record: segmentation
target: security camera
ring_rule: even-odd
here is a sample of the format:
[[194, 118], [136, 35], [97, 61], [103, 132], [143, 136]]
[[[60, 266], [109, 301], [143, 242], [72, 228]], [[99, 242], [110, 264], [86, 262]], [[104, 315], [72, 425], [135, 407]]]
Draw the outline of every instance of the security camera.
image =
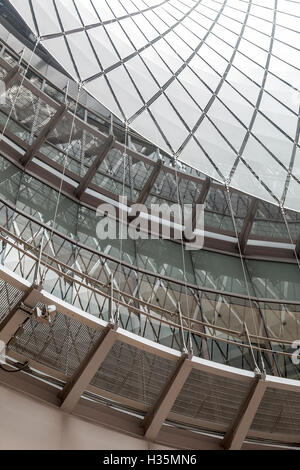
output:
[[47, 306], [45, 304], [42, 308], [38, 307], [35, 307], [34, 312], [35, 315], [37, 319], [40, 323], [51, 324], [55, 315], [56, 315], [56, 307], [55, 305], [51, 305]]

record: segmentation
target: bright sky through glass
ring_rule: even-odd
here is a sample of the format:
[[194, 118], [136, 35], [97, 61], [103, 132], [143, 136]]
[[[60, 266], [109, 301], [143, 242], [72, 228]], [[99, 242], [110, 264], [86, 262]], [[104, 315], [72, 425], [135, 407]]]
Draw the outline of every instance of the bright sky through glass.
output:
[[253, 195], [295, 210], [300, 210], [300, 153], [299, 149], [300, 59], [299, 41], [300, 21], [300, 2], [288, 0], [106, 0], [10, 0], [13, 5], [52, 55], [74, 79], [83, 83], [85, 89], [123, 121], [127, 121], [130, 127], [167, 152], [214, 178]]

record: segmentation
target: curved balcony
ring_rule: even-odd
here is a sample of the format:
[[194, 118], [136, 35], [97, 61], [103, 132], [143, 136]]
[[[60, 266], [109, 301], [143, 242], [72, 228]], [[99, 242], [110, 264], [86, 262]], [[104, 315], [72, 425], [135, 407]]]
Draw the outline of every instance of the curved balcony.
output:
[[[172, 443], [171, 433], [184, 428], [197, 442], [197, 435], [214, 433], [214, 445], [229, 448], [246, 447], [250, 442], [299, 444], [300, 409], [297, 403], [300, 367], [291, 359], [295, 356], [294, 340], [299, 339], [300, 277], [297, 263], [299, 214], [291, 211], [284, 212], [267, 202], [259, 201], [232, 189], [228, 195], [224, 187], [187, 167], [174, 168], [171, 161], [136, 135], [130, 135], [127, 172], [123, 175], [124, 129], [80, 105], [74, 118], [74, 103], [31, 68], [22, 80], [22, 68], [14, 68], [18, 57], [3, 45], [0, 74], [7, 79], [8, 99], [0, 108], [1, 129], [5, 136], [1, 142], [0, 221], [0, 293], [3, 302], [0, 313], [0, 337], [8, 346], [9, 365], [13, 369], [28, 359], [30, 367], [21, 375], [33, 394], [40, 393], [41, 382], [47, 381], [48, 400], [70, 411], [106, 422], [101, 405], [105, 404], [127, 418], [135, 416], [134, 434], [165, 444]], [[177, 178], [181, 203], [205, 203], [205, 246], [200, 252], [186, 252], [183, 263], [181, 243], [171, 240], [125, 241], [121, 249], [119, 240], [102, 242], [96, 238], [97, 219], [95, 210], [102, 201], [116, 202], [124, 187], [130, 205], [135, 202], [172, 204], [178, 202]], [[31, 312], [37, 305], [55, 305], [58, 311], [52, 323], [42, 325]], [[242, 249], [243, 271], [238, 246]], [[132, 432], [124, 423], [124, 432]], [[19, 388], [26, 386], [20, 378]]]

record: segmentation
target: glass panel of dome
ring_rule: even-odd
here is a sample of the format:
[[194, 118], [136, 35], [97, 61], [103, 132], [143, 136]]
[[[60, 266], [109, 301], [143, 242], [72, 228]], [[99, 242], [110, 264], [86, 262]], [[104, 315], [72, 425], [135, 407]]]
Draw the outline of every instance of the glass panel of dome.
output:
[[243, 157], [247, 163], [261, 180], [267, 185], [276, 197], [280, 200], [282, 196], [286, 178], [287, 176], [287, 171], [283, 168], [276, 161], [267, 151], [267, 150], [252, 137], [250, 137], [243, 153]]
[[254, 59], [252, 60], [249, 58], [243, 55], [237, 51], [233, 63], [234, 67], [238, 67], [236, 68], [243, 73], [251, 80], [259, 84], [261, 84], [263, 80], [264, 74], [264, 67], [263, 67], [256, 63]]
[[149, 43], [144, 34], [144, 28], [147, 27], [147, 22], [145, 18], [140, 16], [140, 25], [137, 24], [135, 17], [123, 19], [120, 23], [124, 32], [129, 39], [134, 45], [135, 49], [139, 50]]
[[282, 80], [281, 80], [272, 74], [268, 74], [265, 85], [265, 91], [269, 92], [272, 96], [278, 99], [278, 96], [282, 104], [288, 107], [292, 111], [297, 114], [299, 109], [300, 101], [300, 84], [298, 89], [294, 88], [290, 86]]
[[73, 2], [72, 0], [58, 0], [56, 3], [58, 14], [62, 24], [64, 32], [65, 31], [66, 31], [82, 27], [82, 24], [79, 17]]
[[222, 158], [219, 158], [220, 162], [218, 167], [225, 178], [229, 176], [230, 171], [236, 159], [236, 155], [234, 151], [227, 143], [210, 121], [206, 118], [205, 118], [195, 133], [195, 135], [199, 141], [203, 146], [204, 149], [213, 160], [216, 155], [220, 157], [222, 153]]
[[232, 177], [231, 178], [231, 185], [237, 189], [241, 190], [242, 187], [246, 188], [247, 192], [251, 193], [251, 188], [256, 187], [256, 196], [262, 199], [271, 203], [275, 203], [276, 201], [269, 191], [262, 185], [258, 184], [257, 175], [255, 176], [247, 166], [241, 161], [239, 161]]
[[241, 126], [239, 122], [219, 100], [215, 100], [215, 101], [207, 114], [212, 120], [212, 121], [222, 133], [227, 140], [232, 144], [237, 151], [239, 151], [246, 133], [246, 129]]
[[292, 66], [296, 68], [299, 68], [300, 56], [300, 51], [294, 47], [291, 47], [281, 42], [275, 41], [274, 43], [273, 50], [273, 54], [275, 55], [283, 61], [287, 62]]
[[118, 53], [122, 59], [124, 59], [135, 51], [129, 40], [118, 22], [114, 22], [114, 23], [107, 24], [105, 27], [108, 34]]
[[47, 39], [47, 48], [50, 53], [54, 55], [58, 47], [60, 50], [60, 56], [62, 61], [64, 65], [65, 70], [69, 73], [74, 77], [78, 78], [78, 75], [74, 67], [74, 63], [72, 61], [66, 42], [60, 38], [55, 38], [51, 39]]
[[155, 28], [156, 32], [155, 36], [152, 38], [152, 40], [159, 35], [156, 33], [163, 34], [168, 28], [167, 26], [157, 14], [153, 11], [149, 11], [144, 14], [144, 15], [152, 26]]
[[265, 114], [277, 127], [281, 132], [285, 132], [289, 136], [292, 141], [294, 141], [296, 131], [297, 123], [297, 116], [289, 111], [284, 107], [278, 101], [274, 99], [269, 95], [265, 94], [264, 93], [261, 101], [260, 108], [261, 112]]
[[[93, 2], [93, 5], [98, 14], [99, 17], [101, 21], [106, 21], [110, 20], [114, 18], [114, 16], [106, 1], [106, 0], [99, 2]], [[82, 0], [76, 0], [79, 1], [84, 4], [87, 2], [82, 2]]]
[[186, 20], [183, 21], [183, 22], [176, 27], [176, 33], [179, 37], [183, 37], [186, 43], [188, 43], [192, 49], [193, 49], [198, 46], [199, 42], [199, 37], [197, 33], [197, 37], [194, 33], [192, 33], [188, 27], [185, 22]]
[[248, 129], [254, 110], [254, 106], [251, 102], [251, 104], [236, 91], [233, 87], [224, 82], [218, 94], [219, 99], [235, 114], [237, 118], [241, 120]]
[[92, 42], [93, 46], [98, 57], [101, 57], [101, 66], [105, 69], [111, 66], [119, 61], [119, 58], [105, 30], [103, 26], [101, 26], [94, 28], [87, 31], [88, 36]]
[[35, 34], [37, 33], [36, 28], [34, 21], [34, 18], [29, 9], [27, 3], [22, 0], [13, 0], [11, 3], [13, 4], [16, 9], [17, 9], [24, 20]]
[[92, 2], [86, 1], [88, 2], [83, 2], [79, 0], [75, 0], [76, 6], [78, 10], [79, 14], [84, 25], [91, 25], [96, 23], [100, 21], [93, 6]]
[[111, 89], [110, 84], [105, 76], [103, 76], [86, 84], [86, 88], [89, 93], [93, 96], [106, 102], [106, 105], [108, 109], [121, 119], [123, 119], [122, 113], [112, 93]]
[[284, 62], [273, 55], [272, 56], [270, 62], [269, 71], [292, 87], [299, 89], [300, 77], [300, 71], [294, 67]]
[[56, 11], [53, 2], [41, 2], [38, 0], [32, 0], [33, 12], [38, 25], [40, 35], [45, 35], [49, 34], [60, 33], [61, 31]]
[[[232, 55], [234, 51], [234, 48], [235, 44], [233, 47], [225, 43], [224, 39], [223, 38], [221, 39], [211, 34], [212, 35], [209, 35], [206, 41], [206, 44], [214, 51], [215, 51], [224, 58], [228, 61], [231, 60]], [[200, 55], [202, 56], [202, 54], [200, 51]], [[237, 40], [239, 38], [236, 38], [236, 42]], [[217, 67], [216, 69], [219, 71]]]
[[176, 53], [165, 40], [166, 39], [162, 38], [154, 44], [154, 48], [160, 56], [164, 58], [164, 60], [168, 65], [173, 72], [174, 73], [179, 69], [182, 64], [182, 60], [180, 59]]
[[193, 128], [199, 118], [201, 111], [186, 92], [182, 86], [179, 80], [175, 80], [168, 88], [165, 94], [167, 96], [178, 112], [179, 114], [185, 121], [191, 130]]
[[138, 116], [135, 120], [135, 127], [136, 131], [143, 135], [150, 140], [154, 135], [159, 147], [168, 153], [170, 150], [157, 126], [148, 110], [144, 112]]
[[282, 43], [288, 44], [295, 47], [297, 43], [298, 39], [298, 32], [287, 28], [282, 27], [278, 25], [277, 24], [274, 37], [275, 41], [274, 45], [279, 41]]
[[143, 33], [149, 41], [151, 41], [155, 38], [156, 38], [159, 31], [158, 32], [157, 26], [156, 24], [152, 25], [149, 19], [149, 17], [146, 12], [142, 17], [138, 15], [134, 18], [134, 22]]
[[279, 11], [277, 14], [277, 22], [279, 25], [289, 29], [293, 29], [295, 31], [299, 31], [300, 23], [299, 17], [298, 16], [299, 12], [298, 10], [296, 15], [288, 15], [284, 13]]
[[248, 44], [250, 42], [264, 50], [268, 52], [269, 50], [270, 44], [270, 40], [269, 36], [263, 33], [258, 31], [258, 30], [253, 28], [246, 25], [243, 35], [243, 38], [248, 41]]
[[168, 101], [164, 95], [160, 95], [149, 108], [153, 114], [155, 119], [160, 122], [160, 127], [165, 136], [167, 140], [170, 144], [175, 152], [177, 151], [182, 141], [184, 141], [188, 135], [188, 130], [182, 125], [179, 117]]
[[159, 85], [155, 81], [155, 80], [151, 74], [152, 72], [150, 68], [150, 72], [146, 66], [143, 62], [140, 56], [136, 56], [125, 65], [130, 74], [132, 79], [134, 82], [140, 93], [146, 102], [160, 90]]
[[150, 47], [142, 51], [140, 55], [143, 59], [146, 64], [150, 69], [158, 82], [161, 86], [167, 82], [169, 78], [173, 75], [169, 68], [168, 64], [163, 62], [163, 61], [153, 47]]
[[67, 36], [66, 39], [69, 45], [72, 56], [74, 60], [78, 67], [78, 70], [81, 80], [84, 80], [100, 72], [100, 67], [92, 48], [85, 32], [79, 32]]
[[118, 84], [122, 84], [120, 89], [118, 98], [119, 98], [120, 105], [124, 112], [127, 119], [134, 115], [143, 105], [143, 101], [139, 96], [124, 66], [119, 67], [121, 68], [115, 69], [108, 73], [107, 77], [110, 83], [113, 88]]
[[262, 144], [276, 157], [288, 169], [290, 164], [293, 148], [293, 142], [285, 138], [283, 134], [263, 116], [260, 114], [258, 114], [255, 120], [253, 127], [253, 132], [259, 139]]
[[[300, 78], [298, 55], [294, 33], [299, 23], [294, 6], [285, 1], [272, 1], [268, 7], [262, 2], [217, 2], [213, 1], [197, 2], [176, 2], [170, 3], [154, 2], [150, 4], [136, 3], [129, 1], [108, 3], [95, 1], [84, 8], [83, 0], [76, 0], [75, 4], [80, 12], [85, 8], [89, 12], [82, 21], [86, 24], [93, 20], [97, 22], [95, 8], [101, 20], [115, 20], [106, 26], [112, 41], [112, 47], [101, 50], [102, 38], [98, 38], [96, 30], [89, 34], [98, 44], [96, 53], [100, 63], [115, 64], [115, 74], [93, 82], [84, 83], [83, 87], [121, 119], [132, 117], [131, 128], [137, 131], [143, 129], [143, 135], [171, 155], [182, 146], [186, 138], [185, 124], [188, 112], [181, 108], [182, 120], [175, 120], [176, 140], [169, 131], [164, 130], [174, 142], [169, 149], [158, 129], [164, 129], [168, 102], [159, 97], [158, 104], [163, 108], [155, 112], [156, 125], [147, 116], [148, 110], [138, 105], [140, 91], [147, 88], [146, 100], [155, 100], [156, 87], [142, 86], [142, 78], [135, 89], [129, 77], [125, 75], [122, 61], [116, 61], [115, 46], [121, 58], [129, 62], [135, 58], [130, 67], [133, 76], [138, 61], [138, 54], [142, 54], [161, 87], [170, 77], [169, 67], [175, 74], [179, 69], [188, 93], [204, 108], [207, 97], [200, 99], [201, 91], [197, 92], [201, 78], [213, 91], [223, 79], [224, 72], [230, 69], [225, 81], [218, 91], [218, 98], [248, 127], [254, 110], [242, 99], [242, 95], [255, 106], [259, 95], [259, 88], [266, 79], [266, 90], [275, 95], [276, 101], [266, 93], [262, 93], [261, 111], [271, 118], [275, 125], [287, 134], [282, 139], [294, 140], [297, 118], [278, 102], [285, 104], [295, 101], [295, 90], [290, 89], [293, 96], [289, 101], [288, 84], [297, 89]], [[71, 34], [67, 36], [67, 42], [81, 38], [82, 49], [78, 53], [74, 50], [78, 45], [72, 44], [73, 53], [70, 57], [63, 37], [53, 39], [41, 38], [41, 42], [77, 81], [76, 67], [83, 79], [98, 71], [96, 58], [91, 51], [86, 35], [83, 31], [77, 35]], [[26, 1], [27, 9], [17, 0], [10, 0], [32, 26], [32, 17], [34, 13], [41, 35], [61, 33], [55, 9], [50, 2], [52, 10], [46, 9], [41, 1], [34, 0], [30, 10], [30, 2]], [[72, 17], [77, 21], [74, 6], [69, 11], [58, 2], [57, 6], [64, 28], [72, 26]], [[224, 152], [212, 151], [210, 157], [217, 168], [227, 167], [225, 142]], [[266, 177], [258, 179], [250, 193], [265, 192], [259, 186], [263, 180], [270, 191], [268, 176], [274, 170], [267, 168]], [[287, 148], [289, 141], [277, 152], [283, 164], [287, 163]], [[239, 33], [244, 30], [232, 65], [230, 62]], [[270, 85], [269, 76], [277, 76], [278, 88]], [[196, 138], [205, 149], [205, 136], [197, 134]], [[257, 124], [252, 132], [265, 135]], [[245, 182], [238, 182], [240, 187], [249, 190], [249, 185]], [[146, 78], [149, 72], [141, 69], [138, 73]], [[152, 60], [155, 48], [161, 57]], [[298, 113], [297, 106], [291, 103], [292, 110]], [[271, 47], [271, 59], [269, 65], [267, 58]], [[198, 56], [192, 57], [199, 45]], [[89, 64], [84, 63], [87, 56], [91, 59]], [[240, 93], [232, 91], [231, 83]], [[171, 80], [166, 89], [170, 86], [176, 87]], [[142, 114], [133, 115], [138, 109]], [[189, 65], [183, 61], [191, 59]], [[65, 11], [71, 14], [67, 19]], [[67, 26], [63, 21], [71, 21]], [[268, 159], [268, 164], [272, 165], [272, 160]], [[239, 70], [240, 77], [234, 71]], [[203, 45], [199, 42], [204, 37]], [[125, 35], [131, 38], [132, 44]]]
[[209, 159], [208, 154], [203, 151], [198, 144], [194, 138], [191, 138], [186, 145], [180, 155], [181, 161], [191, 164], [196, 168], [202, 171], [206, 174], [217, 180], [223, 180], [223, 178], [220, 174], [217, 169], [212, 163]]
[[285, 200], [285, 206], [293, 210], [299, 211], [299, 201], [300, 183], [297, 181], [292, 177], [289, 182], [288, 188]]
[[119, 2], [115, 1], [110, 1], [108, 5], [109, 7], [112, 11], [114, 15], [114, 16], [118, 17], [122, 17], [123, 16], [127, 13], [123, 6]]
[[196, 86], [195, 81], [195, 73], [198, 73], [200, 71], [194, 72], [195, 69], [193, 68], [195, 64], [193, 63], [190, 67], [186, 67], [178, 76], [178, 79], [185, 89], [187, 89], [192, 97], [199, 105], [203, 110], [206, 106], [212, 96], [212, 92], [210, 91], [208, 87], [199, 80]]
[[200, 49], [199, 53], [198, 54], [203, 60], [207, 62], [207, 64], [213, 68], [218, 74], [223, 75], [226, 69], [227, 63], [227, 62], [224, 58], [219, 55], [218, 51], [213, 50], [212, 47], [209, 47], [204, 43]]

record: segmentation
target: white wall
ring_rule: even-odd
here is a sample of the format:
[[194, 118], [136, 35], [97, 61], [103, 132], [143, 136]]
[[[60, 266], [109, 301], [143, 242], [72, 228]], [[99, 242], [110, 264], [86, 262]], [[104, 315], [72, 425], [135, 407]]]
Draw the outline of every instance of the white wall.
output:
[[142, 440], [131, 437], [64, 413], [53, 407], [26, 396], [0, 385], [0, 450], [30, 449], [39, 450], [106, 450], [127, 449], [134, 450], [165, 449], [162, 447], [154, 446]]

